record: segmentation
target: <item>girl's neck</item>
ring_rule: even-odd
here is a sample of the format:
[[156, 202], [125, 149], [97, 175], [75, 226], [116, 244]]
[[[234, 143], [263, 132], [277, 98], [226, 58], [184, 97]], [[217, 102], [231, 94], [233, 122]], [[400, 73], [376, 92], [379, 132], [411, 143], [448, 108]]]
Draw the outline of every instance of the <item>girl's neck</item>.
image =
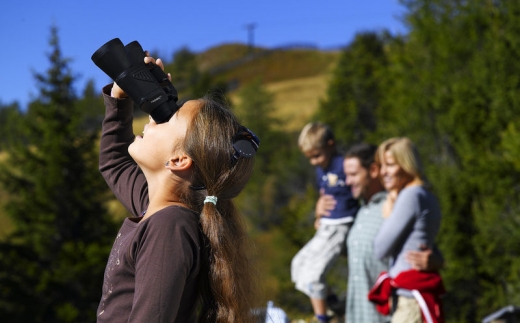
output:
[[148, 188], [149, 204], [146, 212], [144, 215], [144, 219], [163, 209], [170, 206], [175, 205], [187, 208], [189, 207], [184, 203], [179, 195], [175, 193], [175, 188], [180, 186], [178, 183], [176, 184], [168, 180], [164, 180], [154, 181], [153, 180], [148, 182]]
[[178, 190], [186, 184], [179, 178], [168, 173], [166, 177], [164, 172], [162, 173], [149, 174], [145, 173], [145, 176], [148, 183], [148, 197], [150, 202], [143, 218], [146, 218], [163, 209], [173, 205], [181, 206], [186, 208], [190, 208], [182, 201], [181, 197], [182, 193]]
[[151, 216], [157, 212], [170, 206], [178, 206], [186, 208], [188, 208], [188, 206], [184, 203], [179, 200], [180, 201], [172, 201], [161, 203], [153, 204], [155, 203], [150, 203], [144, 215], [143, 214], [143, 219], [145, 219]]

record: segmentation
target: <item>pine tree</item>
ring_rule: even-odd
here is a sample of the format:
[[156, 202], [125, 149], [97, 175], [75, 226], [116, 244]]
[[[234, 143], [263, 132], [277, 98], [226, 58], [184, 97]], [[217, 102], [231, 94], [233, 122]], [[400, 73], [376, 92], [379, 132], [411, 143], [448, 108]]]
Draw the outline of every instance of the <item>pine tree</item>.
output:
[[392, 44], [389, 51], [390, 66], [386, 74], [391, 81], [384, 88], [387, 98], [379, 110], [378, 119], [387, 126], [377, 129], [381, 140], [390, 136], [409, 136], [417, 143], [427, 166], [427, 173], [440, 200], [443, 213], [442, 227], [438, 240], [448, 264], [442, 273], [448, 292], [443, 302], [450, 322], [474, 322], [503, 306], [517, 302], [519, 288], [517, 252], [520, 236], [512, 229], [518, 221], [518, 170], [511, 161], [504, 158], [504, 144], [511, 155], [515, 150], [511, 138], [520, 108], [517, 97], [520, 84], [517, 76], [520, 66], [515, 58], [519, 50], [518, 35], [519, 4], [513, 1], [480, 1], [466, 2], [446, 0], [416, 0], [404, 1], [409, 11], [406, 20], [411, 31], [406, 37]]
[[100, 91], [97, 89], [95, 84], [93, 80], [89, 80], [86, 84], [82, 94], [81, 98], [75, 102], [76, 107], [77, 106], [76, 110], [81, 114], [83, 120], [81, 122], [79, 131], [91, 132], [93, 133], [101, 131], [101, 125], [104, 115], [105, 110], [102, 96], [99, 95]]
[[11, 198], [7, 205], [7, 210], [15, 226], [14, 232], [0, 245], [0, 313], [4, 322], [93, 322], [100, 298], [104, 268], [115, 230], [114, 225], [107, 213], [105, 206], [108, 197], [107, 188], [97, 169], [97, 131], [87, 131], [82, 125], [85, 111], [78, 109], [73, 87], [75, 79], [69, 68], [69, 60], [63, 57], [59, 46], [58, 29], [52, 26], [50, 41], [51, 52], [48, 56], [51, 66], [45, 74], [36, 74], [40, 92], [39, 98], [30, 104], [28, 112], [22, 121], [22, 133], [8, 152], [9, 159], [2, 164], [0, 180]]
[[[313, 170], [309, 163], [297, 147], [297, 135], [285, 131], [283, 121], [274, 116], [275, 109], [273, 95], [257, 80], [243, 87], [239, 92], [235, 109], [243, 125], [251, 129], [260, 139], [261, 143], [255, 158], [255, 168], [252, 176], [244, 191], [238, 196], [239, 207], [252, 223], [252, 231], [257, 249], [257, 255], [265, 301], [273, 300], [278, 304], [282, 304], [285, 309], [297, 309], [305, 312], [311, 310], [307, 297], [294, 289], [294, 285], [290, 279], [290, 261], [299, 248], [312, 237], [314, 230], [313, 224], [316, 193], [314, 186]], [[271, 249], [279, 251], [273, 253]]]
[[280, 224], [281, 220], [279, 209], [285, 205], [288, 198], [295, 192], [304, 190], [306, 177], [301, 174], [302, 168], [300, 153], [296, 149], [296, 139], [292, 138], [288, 133], [283, 131], [283, 123], [273, 115], [274, 108], [272, 95], [263, 87], [260, 81], [255, 81], [242, 88], [238, 94], [237, 114], [245, 126], [251, 129], [260, 138], [261, 144], [255, 159], [255, 170], [250, 181], [245, 190], [242, 199], [250, 198], [247, 202], [243, 203], [246, 212], [250, 214], [258, 226], [265, 229], [273, 225]]
[[172, 79], [172, 83], [177, 87], [183, 89], [191, 85], [196, 83], [200, 73], [197, 64], [197, 57], [195, 53], [194, 53], [186, 47], [182, 47], [173, 54], [172, 64], [166, 69], [171, 73]]
[[6, 148], [9, 142], [9, 140], [19, 132], [18, 126], [18, 121], [22, 113], [18, 104], [14, 103], [8, 105], [4, 105], [0, 103], [0, 151]]
[[326, 99], [320, 102], [320, 106], [316, 116], [316, 119], [331, 126], [338, 140], [347, 144], [365, 141], [368, 135], [377, 128], [376, 111], [380, 104], [379, 102], [383, 94], [381, 90], [383, 73], [385, 67], [387, 63], [384, 47], [390, 37], [385, 33], [370, 33], [357, 34], [353, 42], [343, 50], [338, 64], [333, 73], [333, 77], [328, 86]]
[[[519, 222], [520, 191], [518, 187], [520, 167], [517, 158], [520, 148], [519, 140], [520, 102], [518, 94], [520, 89], [520, 64], [517, 58], [520, 51], [520, 3], [513, 1], [402, 0], [408, 11], [405, 18], [409, 31], [406, 35], [384, 41], [382, 56], [375, 54], [354, 55], [357, 40], [347, 48], [330, 85], [327, 100], [321, 105], [319, 115], [330, 122], [341, 136], [349, 140], [365, 139], [376, 144], [392, 136], [408, 136], [417, 144], [426, 166], [426, 173], [441, 204], [443, 216], [438, 242], [448, 265], [441, 272], [449, 292], [444, 299], [448, 322], [476, 322], [486, 315], [508, 304], [518, 304], [520, 288], [518, 250], [520, 235], [515, 228]], [[353, 95], [360, 87], [367, 90], [360, 98], [374, 96], [372, 114], [376, 128], [365, 127], [367, 123], [357, 117], [364, 101]], [[360, 78], [362, 67], [366, 65], [365, 57], [381, 57], [375, 73], [366, 73], [367, 81]]]

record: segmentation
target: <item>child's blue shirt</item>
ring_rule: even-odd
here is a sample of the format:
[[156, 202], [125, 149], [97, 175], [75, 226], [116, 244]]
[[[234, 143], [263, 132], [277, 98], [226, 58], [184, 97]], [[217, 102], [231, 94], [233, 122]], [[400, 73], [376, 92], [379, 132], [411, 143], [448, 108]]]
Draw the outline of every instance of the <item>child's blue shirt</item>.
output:
[[318, 188], [319, 190], [324, 189], [324, 194], [332, 195], [337, 202], [334, 210], [332, 210], [330, 216], [322, 216], [320, 222], [324, 224], [339, 224], [353, 222], [359, 208], [359, 204], [357, 200], [353, 198], [350, 187], [346, 183], [346, 176], [343, 167], [343, 162], [344, 158], [338, 154], [331, 157], [330, 163], [326, 169], [320, 167], [316, 167], [316, 176]]

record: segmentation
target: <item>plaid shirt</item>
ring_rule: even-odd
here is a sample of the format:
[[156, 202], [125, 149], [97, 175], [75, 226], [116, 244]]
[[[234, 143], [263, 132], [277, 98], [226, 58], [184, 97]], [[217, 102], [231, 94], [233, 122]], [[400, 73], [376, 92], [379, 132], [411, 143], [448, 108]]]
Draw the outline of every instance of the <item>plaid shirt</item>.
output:
[[372, 197], [368, 204], [363, 205], [357, 214], [356, 219], [349, 233], [347, 241], [349, 273], [348, 281], [347, 294], [346, 321], [349, 323], [383, 323], [389, 321], [389, 317], [382, 316], [379, 312], [376, 311], [375, 305], [368, 300], [368, 294], [380, 273], [388, 270], [388, 263], [376, 259], [374, 255], [374, 239], [383, 221], [382, 212], [382, 205], [386, 197], [386, 192], [379, 192]]

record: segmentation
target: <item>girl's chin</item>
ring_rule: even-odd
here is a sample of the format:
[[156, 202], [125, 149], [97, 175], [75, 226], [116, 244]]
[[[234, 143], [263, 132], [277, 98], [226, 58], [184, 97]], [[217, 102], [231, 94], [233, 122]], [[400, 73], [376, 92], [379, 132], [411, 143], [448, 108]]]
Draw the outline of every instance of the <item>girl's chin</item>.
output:
[[129, 145], [128, 148], [128, 152], [131, 157], [135, 160], [134, 154], [134, 150], [138, 149], [134, 146], [135, 141]]

